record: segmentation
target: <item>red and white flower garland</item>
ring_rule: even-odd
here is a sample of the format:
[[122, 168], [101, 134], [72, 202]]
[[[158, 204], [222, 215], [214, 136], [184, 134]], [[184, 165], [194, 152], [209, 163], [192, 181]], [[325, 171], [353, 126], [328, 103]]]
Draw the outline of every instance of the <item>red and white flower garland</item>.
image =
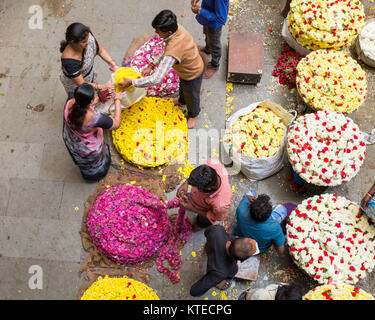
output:
[[349, 118], [341, 114], [328, 111], [319, 111], [314, 113], [301, 116], [291, 125], [288, 135], [287, 146], [289, 159], [294, 170], [306, 181], [313, 184], [323, 186], [334, 186], [339, 185], [352, 179], [358, 172], [362, 165], [366, 153], [366, 149], [363, 134], [355, 123]]
[[298, 266], [319, 283], [338, 283], [345, 282], [354, 284], [361, 279], [375, 267], [375, 226], [370, 224], [366, 215], [361, 212], [358, 205], [343, 197], [332, 194], [323, 194], [306, 199], [291, 213], [287, 226], [287, 238], [290, 254]]

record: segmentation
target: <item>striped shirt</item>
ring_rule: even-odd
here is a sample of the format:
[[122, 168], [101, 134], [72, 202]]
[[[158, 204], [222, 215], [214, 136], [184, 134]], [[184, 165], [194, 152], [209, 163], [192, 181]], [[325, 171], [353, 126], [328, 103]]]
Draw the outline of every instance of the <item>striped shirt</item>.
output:
[[176, 59], [171, 56], [164, 56], [158, 66], [159, 66], [155, 73], [149, 76], [143, 78], [137, 79], [132, 80], [132, 84], [136, 87], [150, 87], [156, 85], [161, 82], [167, 73], [173, 66], [177, 61]]

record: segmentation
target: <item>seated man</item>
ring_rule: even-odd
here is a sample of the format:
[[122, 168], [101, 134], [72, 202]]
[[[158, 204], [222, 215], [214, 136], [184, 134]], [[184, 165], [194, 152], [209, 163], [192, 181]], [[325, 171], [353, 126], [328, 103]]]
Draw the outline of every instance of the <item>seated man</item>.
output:
[[257, 253], [257, 244], [253, 239], [247, 238], [236, 238], [228, 234], [222, 226], [214, 225], [207, 228], [205, 232], [206, 240], [205, 250], [207, 254], [207, 271], [204, 277], [191, 286], [190, 294], [195, 297], [201, 296], [202, 295], [211, 288], [215, 286], [221, 290], [227, 289], [229, 287], [232, 280], [238, 271], [237, 260], [243, 261]]
[[302, 300], [303, 295], [303, 291], [301, 287], [294, 283], [287, 284], [283, 283], [272, 283], [264, 288], [260, 288], [250, 289], [250, 288], [245, 291], [240, 295], [239, 300]]
[[280, 254], [284, 253], [285, 249], [284, 243], [285, 239], [280, 223], [286, 218], [287, 214], [286, 208], [280, 204], [273, 206], [268, 195], [262, 195], [256, 196], [255, 190], [252, 190], [247, 193], [244, 196], [236, 210], [236, 220], [233, 231], [233, 235], [255, 239], [259, 246], [260, 253], [265, 252], [271, 245], [273, 243], [276, 249]]
[[[193, 225], [193, 230], [194, 232], [211, 225], [215, 223], [215, 221], [224, 221], [228, 214], [232, 199], [232, 192], [228, 177], [227, 171], [222, 163], [219, 160], [211, 159], [204, 165], [199, 166], [192, 171], [188, 179], [177, 191], [177, 196], [180, 200], [181, 205], [186, 209], [197, 213], [197, 220]], [[189, 183], [191, 186], [191, 192], [189, 192]]]

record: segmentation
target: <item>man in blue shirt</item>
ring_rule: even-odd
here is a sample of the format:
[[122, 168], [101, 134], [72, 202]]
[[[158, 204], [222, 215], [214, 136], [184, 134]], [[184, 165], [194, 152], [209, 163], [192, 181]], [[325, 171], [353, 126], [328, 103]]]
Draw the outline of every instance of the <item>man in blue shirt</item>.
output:
[[222, 26], [226, 23], [229, 10], [229, 0], [202, 0], [202, 6], [198, 5], [199, 0], [191, 0], [191, 11], [196, 14], [196, 19], [203, 27], [203, 31], [205, 35], [205, 40], [206, 44], [205, 47], [198, 46], [199, 50], [211, 55], [211, 59], [205, 72], [204, 76], [205, 80], [209, 78], [218, 70], [222, 53], [221, 36]]
[[276, 205], [272, 206], [270, 199], [267, 195], [262, 195], [256, 196], [255, 190], [251, 190], [245, 194], [236, 211], [236, 220], [232, 235], [243, 237], [248, 237], [257, 241], [260, 253], [264, 252], [273, 244], [278, 252], [281, 254], [285, 252], [285, 238], [280, 223], [287, 217], [287, 209], [281, 205]]

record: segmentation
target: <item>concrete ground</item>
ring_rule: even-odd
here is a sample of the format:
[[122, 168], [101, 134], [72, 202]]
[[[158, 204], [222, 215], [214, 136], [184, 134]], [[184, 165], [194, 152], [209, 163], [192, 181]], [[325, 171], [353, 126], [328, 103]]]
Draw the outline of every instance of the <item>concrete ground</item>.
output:
[[[84, 202], [95, 187], [95, 183], [85, 182], [68, 154], [61, 136], [63, 106], [66, 98], [64, 90], [59, 80], [60, 64], [59, 42], [64, 39], [65, 29], [70, 23], [78, 21], [90, 26], [94, 35], [119, 64], [133, 38], [145, 32], [152, 32], [151, 20], [160, 10], [168, 8], [175, 12], [179, 20], [194, 37], [198, 44], [203, 44], [202, 28], [197, 24], [191, 11], [189, 0], [89, 0], [0, 0], [0, 107], [2, 113], [0, 123], [0, 299], [75, 299], [81, 280], [76, 274], [86, 254], [82, 249], [79, 233]], [[251, 1], [233, 0], [229, 26], [234, 31], [263, 33], [265, 37], [265, 66], [260, 86], [233, 84], [233, 112], [253, 102], [268, 99], [280, 104], [287, 109], [295, 109], [297, 102], [296, 93], [278, 84], [271, 74], [282, 47], [281, 29], [282, 19], [279, 13], [283, 6], [278, 1], [264, 0]], [[204, 275], [206, 258], [203, 252], [204, 236], [201, 231], [195, 234], [183, 250], [184, 262], [180, 273], [181, 281], [174, 285], [154, 267], [148, 270], [152, 278], [150, 286], [156, 290], [161, 299], [193, 299], [189, 294], [190, 285]], [[294, 266], [287, 255], [280, 257], [272, 250], [260, 256], [259, 280], [253, 282], [235, 281], [235, 286], [224, 293], [228, 299], [236, 299], [246, 287], [262, 287], [274, 281], [297, 281], [306, 291], [317, 285]], [[298, 195], [289, 189], [288, 180], [290, 168], [286, 162], [284, 169], [274, 176], [259, 182], [247, 180], [241, 173], [230, 177], [231, 183], [235, 188], [230, 214], [225, 224], [230, 228], [236, 208], [244, 192], [251, 188], [270, 195], [273, 201], [299, 203], [313, 191]], [[203, 81], [202, 102], [202, 112], [196, 127], [205, 130], [212, 128], [220, 130], [225, 127], [226, 50], [225, 49], [221, 69], [211, 79]], [[358, 202], [373, 182], [375, 170], [374, 160], [375, 148], [369, 145], [363, 167], [357, 176], [345, 185], [326, 190], [346, 196]], [[363, 66], [368, 74], [369, 93], [365, 104], [350, 116], [360, 126], [361, 130], [368, 132], [375, 126], [370, 108], [374, 103], [374, 70]], [[43, 11], [43, 26], [42, 30], [29, 28], [29, 7], [39, 4]], [[29, 289], [30, 269], [32, 265], [39, 265], [43, 271], [43, 289]], [[189, 149], [190, 162], [194, 164], [201, 163], [211, 155], [198, 147]], [[111, 75], [107, 65], [97, 57], [95, 68], [99, 75], [99, 83], [107, 81]], [[374, 271], [357, 285], [375, 295]], [[225, 298], [218, 290], [211, 290], [198, 299], [218, 300]], [[27, 104], [36, 105], [42, 103], [46, 105], [45, 111], [39, 113], [26, 108]], [[363, 0], [367, 12], [372, 5], [370, 0]], [[223, 36], [223, 44], [226, 49], [227, 24]], [[196, 258], [191, 255], [192, 250], [197, 253]], [[173, 191], [168, 197], [175, 196]]]

